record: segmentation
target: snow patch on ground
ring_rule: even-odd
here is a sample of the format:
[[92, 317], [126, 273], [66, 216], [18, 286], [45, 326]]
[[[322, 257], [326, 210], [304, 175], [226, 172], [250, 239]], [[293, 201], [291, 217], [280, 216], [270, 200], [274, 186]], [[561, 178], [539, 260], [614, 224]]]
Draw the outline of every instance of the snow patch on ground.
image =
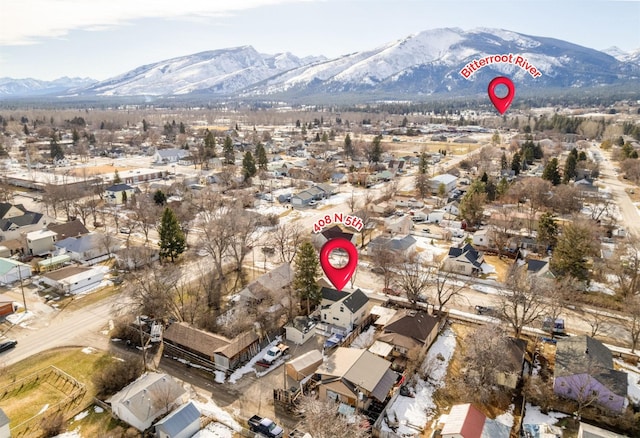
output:
[[587, 289], [588, 291], [593, 292], [600, 292], [611, 296], [615, 295], [615, 291], [614, 291], [603, 283], [592, 281], [589, 285]]
[[615, 359], [614, 361], [618, 368], [622, 371], [626, 372], [627, 374], [628, 387], [627, 392], [629, 399], [634, 403], [640, 403], [640, 368], [633, 366], [618, 359]]
[[220, 423], [214, 423], [216, 422], [208, 424], [206, 428], [201, 430], [194, 435], [193, 438], [233, 438], [235, 433], [232, 429]]
[[27, 312], [16, 313], [6, 316], [6, 321], [7, 321], [14, 325], [22, 324], [23, 323], [34, 316], [34, 314], [30, 311], [25, 311]]
[[350, 347], [352, 348], [367, 349], [374, 343], [375, 327], [373, 325], [368, 328], [368, 330], [361, 333], [352, 343]]
[[90, 411], [86, 410], [74, 416], [73, 421], [79, 421], [88, 416]]
[[66, 432], [62, 434], [56, 436], [55, 438], [82, 438], [82, 436], [80, 433], [79, 428], [72, 431]]
[[[434, 392], [443, 385], [449, 361], [453, 355], [456, 345], [456, 338], [454, 332], [447, 328], [437, 339], [431, 347], [423, 364], [423, 369], [429, 369], [430, 381], [425, 381], [415, 377], [415, 398], [398, 395], [392, 406], [388, 406], [388, 412], [391, 418], [397, 417], [399, 425], [395, 433], [400, 436], [417, 436], [427, 423], [433, 419], [436, 407], [433, 397]], [[393, 431], [384, 420], [381, 428], [386, 431]]]
[[[201, 414], [208, 417], [225, 426], [231, 433], [228, 435], [220, 435], [220, 437], [226, 437], [233, 438], [233, 431], [237, 432], [241, 432], [243, 428], [233, 417], [232, 415], [218, 406], [217, 404], [210, 400], [203, 402], [196, 400], [192, 400], [192, 401]], [[206, 437], [208, 438], [213, 437], [217, 437], [217, 435], [196, 435], [202, 438]]]
[[99, 414], [104, 412], [104, 409], [102, 407], [95, 405], [94, 408], [94, 412]]
[[38, 413], [37, 415], [39, 415], [43, 413], [48, 409], [49, 405], [50, 404], [45, 404], [42, 408]]
[[[255, 356], [246, 364], [242, 367], [235, 370], [233, 374], [228, 378], [229, 383], [235, 384], [240, 378], [246, 374], [254, 373], [258, 374], [256, 371], [255, 366], [258, 361], [261, 360], [270, 348], [275, 346], [281, 342], [281, 338], [278, 337], [268, 345]], [[267, 374], [268, 371], [261, 374], [262, 375]], [[271, 368], [275, 368], [274, 364]]]
[[86, 347], [81, 350], [84, 354], [91, 354], [95, 352], [95, 350], [91, 347]]
[[545, 424], [554, 425], [559, 419], [569, 416], [566, 414], [552, 411], [546, 414], [541, 412], [540, 407], [527, 403], [525, 409], [525, 416], [522, 424]]

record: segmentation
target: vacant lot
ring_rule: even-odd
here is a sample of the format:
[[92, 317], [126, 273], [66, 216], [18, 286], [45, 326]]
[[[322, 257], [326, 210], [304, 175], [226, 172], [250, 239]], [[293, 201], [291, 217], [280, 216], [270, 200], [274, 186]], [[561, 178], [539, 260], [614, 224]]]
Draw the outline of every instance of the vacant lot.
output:
[[[70, 382], [56, 375], [48, 375], [45, 379], [43, 371], [53, 366], [72, 377], [87, 388], [84, 395], [67, 415], [72, 415], [90, 405], [95, 395], [95, 390], [91, 377], [97, 369], [101, 368], [113, 359], [106, 353], [89, 348], [64, 348], [43, 353], [3, 369], [0, 375], [0, 388], [16, 389], [4, 395], [4, 391], [0, 392], [0, 405], [9, 418], [12, 428], [22, 423], [62, 401], [77, 388]], [[35, 380], [27, 377], [39, 374], [44, 377]], [[14, 385], [14, 382], [25, 381], [24, 385]]]

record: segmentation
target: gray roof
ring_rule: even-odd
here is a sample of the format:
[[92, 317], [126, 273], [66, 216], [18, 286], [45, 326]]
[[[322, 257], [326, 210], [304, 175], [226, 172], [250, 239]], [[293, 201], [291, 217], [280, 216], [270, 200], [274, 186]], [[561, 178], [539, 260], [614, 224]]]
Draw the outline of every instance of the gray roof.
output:
[[339, 291], [335, 289], [326, 287], [322, 287], [321, 292], [322, 299], [325, 299], [330, 301], [335, 302], [339, 301], [349, 295], [348, 294], [348, 293], [343, 291]]
[[368, 303], [369, 299], [360, 289], [358, 289], [352, 293], [346, 298], [344, 299], [343, 304], [353, 313], [354, 313]]
[[623, 397], [627, 396], [627, 374], [613, 369], [613, 360], [611, 351], [599, 341], [587, 335], [581, 335], [562, 339], [557, 342], [556, 358], [554, 376], [559, 377], [587, 374], [601, 383], [614, 393]]
[[396, 333], [410, 337], [422, 343], [424, 343], [439, 322], [439, 318], [430, 315], [423, 311], [413, 311], [404, 309], [398, 311], [395, 315], [384, 327], [384, 333]]
[[476, 267], [481, 268], [481, 263], [477, 261], [480, 257], [480, 253], [476, 250], [471, 245], [467, 243], [463, 248], [459, 248], [451, 247], [448, 254], [452, 258], [457, 258], [461, 256]]
[[165, 432], [170, 436], [175, 436], [186, 428], [195, 421], [199, 421], [200, 413], [195, 405], [191, 401], [175, 410], [173, 412], [156, 423], [156, 428], [160, 427]]
[[113, 192], [118, 192], [128, 190], [133, 190], [133, 187], [130, 186], [122, 183], [123, 184], [116, 184], [109, 187], [104, 190], [108, 191]]
[[48, 224], [47, 228], [51, 231], [55, 232], [58, 236], [58, 240], [62, 240], [70, 237], [74, 237], [80, 235], [88, 234], [89, 232], [83, 223], [78, 219], [66, 223], [56, 224], [52, 223]]
[[[54, 244], [55, 247], [60, 248], [65, 248], [67, 251], [77, 253], [83, 253], [93, 249], [99, 249], [106, 254], [106, 249], [104, 237], [101, 233], [91, 233], [75, 237], [70, 237], [59, 241]], [[113, 239], [113, 241], [109, 243], [112, 245], [112, 250], [118, 247], [120, 242], [119, 240]]]
[[162, 158], [166, 158], [170, 157], [177, 156], [181, 158], [187, 155], [188, 151], [183, 149], [171, 148], [169, 149], [160, 149], [156, 151], [159, 155]]

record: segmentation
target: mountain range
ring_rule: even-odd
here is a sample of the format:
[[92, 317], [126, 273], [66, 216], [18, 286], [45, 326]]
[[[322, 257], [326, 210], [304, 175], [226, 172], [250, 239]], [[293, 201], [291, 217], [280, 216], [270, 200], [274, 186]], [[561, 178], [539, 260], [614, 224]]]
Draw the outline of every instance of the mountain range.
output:
[[[334, 59], [319, 57], [300, 58], [288, 52], [272, 55], [262, 54], [249, 46], [208, 51], [148, 64], [103, 81], [94, 81], [84, 78], [62, 78], [51, 82], [23, 79], [0, 78], [0, 99], [40, 96], [70, 96], [103, 97], [138, 96], [171, 97], [180, 96], [263, 99], [343, 94], [417, 99], [421, 96], [453, 96], [484, 92], [489, 81], [497, 75], [508, 75], [520, 90], [556, 89], [601, 87], [612, 85], [628, 85], [637, 91], [640, 87], [640, 49], [628, 54], [615, 47], [600, 51], [553, 38], [531, 36], [505, 30], [482, 28], [466, 31], [456, 28], [444, 28], [421, 32], [370, 50], [348, 54]], [[510, 53], [521, 56], [543, 73], [535, 79], [522, 68], [511, 64], [495, 63], [482, 68], [467, 78], [458, 73], [468, 63], [486, 56]]]

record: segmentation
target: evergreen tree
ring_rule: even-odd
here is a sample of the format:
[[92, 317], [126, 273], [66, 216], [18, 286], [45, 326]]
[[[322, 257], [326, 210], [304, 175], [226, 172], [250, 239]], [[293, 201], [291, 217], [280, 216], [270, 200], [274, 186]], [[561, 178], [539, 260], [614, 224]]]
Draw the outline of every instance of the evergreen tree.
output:
[[268, 161], [267, 155], [264, 146], [259, 142], [256, 147], [256, 156], [258, 168], [262, 170], [266, 170], [267, 169]]
[[565, 161], [563, 179], [563, 183], [567, 183], [578, 174], [576, 172], [577, 162], [577, 153], [576, 155], [570, 153]]
[[78, 145], [77, 144], [80, 138], [80, 136], [76, 128], [74, 128], [72, 132], [72, 141], [74, 145]]
[[581, 151], [578, 156], [578, 161], [587, 161], [587, 156], [585, 152], [586, 151]]
[[299, 247], [296, 256], [295, 262], [296, 268], [293, 283], [293, 288], [298, 294], [301, 300], [306, 301], [307, 314], [311, 314], [311, 307], [319, 304], [321, 300], [320, 287], [317, 283], [317, 278], [320, 274], [320, 267], [316, 251], [311, 242], [305, 241]]
[[142, 121], [143, 128], [143, 132], [147, 132], [148, 128], [148, 123], [144, 118]]
[[126, 205], [128, 200], [128, 196], [126, 190], [122, 192], [121, 201], [122, 199], [122, 204]]
[[507, 179], [503, 177], [500, 180], [497, 187], [497, 196], [501, 196], [507, 193], [509, 186]]
[[369, 162], [374, 163], [380, 163], [382, 153], [381, 136], [378, 135], [374, 137], [371, 148], [369, 152]]
[[508, 168], [508, 161], [506, 155], [507, 154], [503, 151], [501, 158], [501, 170], [507, 170]]
[[558, 160], [554, 157], [549, 161], [545, 167], [542, 175], [542, 179], [549, 181], [555, 186], [561, 184], [561, 177], [560, 173], [558, 169]]
[[60, 145], [58, 143], [57, 133], [54, 132], [51, 139], [50, 144], [50, 155], [52, 160], [60, 160], [64, 158], [64, 151]]
[[166, 195], [159, 188], [154, 194], [153, 198], [156, 205], [165, 205], [166, 201]]
[[559, 228], [557, 223], [552, 212], [545, 212], [540, 218], [538, 224], [538, 241], [549, 247], [553, 248], [556, 244], [557, 238], [559, 232]]
[[185, 126], [183, 122], [180, 122], [179, 127], [179, 133], [181, 134], [185, 134], [186, 132]]
[[168, 207], [166, 207], [163, 213], [160, 226], [158, 228], [158, 232], [160, 240], [160, 257], [163, 259], [169, 257], [172, 263], [179, 255], [185, 251], [186, 247], [186, 239], [174, 212]]
[[24, 123], [23, 127], [23, 131], [25, 135], [29, 135], [29, 129], [26, 123], [25, 125]]
[[224, 160], [225, 164], [229, 164], [231, 165], [235, 164], [235, 151], [233, 141], [230, 136], [227, 135], [224, 141], [223, 148]]
[[256, 165], [255, 161], [250, 151], [247, 151], [243, 158], [243, 172], [244, 180], [246, 181], [253, 177], [257, 173]]
[[428, 161], [429, 158], [426, 152], [423, 151], [420, 155], [419, 159], [418, 168], [418, 173], [421, 174], [427, 174], [429, 162]]
[[354, 154], [354, 150], [351, 138], [349, 134], [348, 133], [345, 137], [344, 142], [344, 153], [345, 157], [353, 158]]
[[321, 141], [325, 143], [328, 143], [329, 137], [327, 133], [325, 132], [324, 131], [322, 135], [322, 139]]
[[316, 142], [320, 142], [320, 134], [318, 133], [317, 132], [314, 140]]
[[511, 168], [514, 171], [515, 175], [519, 175], [521, 168], [521, 159], [520, 155], [517, 151], [512, 157]]
[[114, 173], [113, 184], [115, 185], [123, 183], [120, 177], [117, 168]]

